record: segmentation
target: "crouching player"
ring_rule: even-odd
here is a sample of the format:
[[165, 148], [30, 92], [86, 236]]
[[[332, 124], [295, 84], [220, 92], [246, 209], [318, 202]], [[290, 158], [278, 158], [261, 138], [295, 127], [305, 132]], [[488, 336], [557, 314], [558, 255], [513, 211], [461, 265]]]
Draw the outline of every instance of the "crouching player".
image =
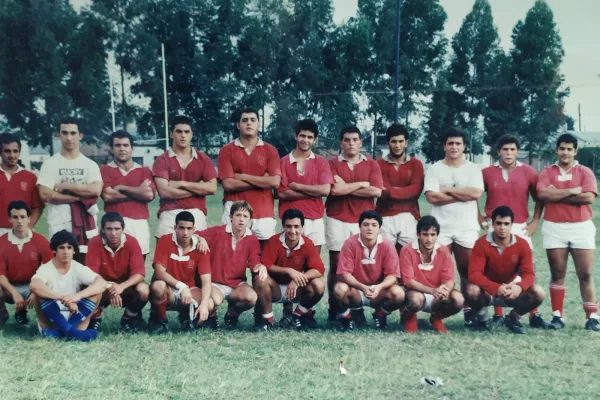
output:
[[[210, 298], [211, 290], [211, 272], [210, 257], [208, 253], [201, 254], [197, 249], [198, 239], [194, 234], [195, 230], [195, 218], [189, 211], [182, 211], [176, 215], [174, 233], [163, 235], [157, 242], [153, 263], [154, 273], [151, 286], [150, 295], [151, 310], [148, 328], [151, 333], [169, 333], [167, 310], [179, 311], [179, 318], [183, 332], [191, 332], [202, 322], [206, 321], [209, 315], [214, 309], [214, 304]], [[195, 286], [195, 277], [197, 273], [200, 277], [202, 289]]]
[[418, 331], [417, 322], [417, 312], [421, 311], [431, 313], [430, 322], [435, 332], [444, 333], [448, 332], [441, 320], [459, 312], [463, 308], [464, 299], [461, 293], [454, 289], [455, 283], [454, 266], [451, 255], [447, 247], [436, 243], [437, 237], [440, 230], [439, 222], [432, 216], [423, 216], [417, 224], [417, 239], [410, 245], [403, 247], [400, 254], [400, 264], [403, 283], [407, 289], [406, 296], [406, 307], [401, 319], [407, 332], [414, 333]]
[[313, 307], [320, 301], [324, 293], [325, 284], [323, 278], [325, 270], [324, 265], [320, 257], [319, 250], [310, 239], [302, 235], [302, 229], [304, 225], [304, 215], [298, 209], [287, 209], [282, 216], [283, 233], [274, 235], [268, 240], [263, 253], [262, 264], [266, 266], [269, 276], [263, 281], [259, 275], [254, 278], [254, 284], [259, 298], [256, 312], [262, 314], [262, 321], [256, 325], [256, 331], [269, 330], [273, 327], [273, 321], [272, 303], [298, 303], [292, 315], [292, 322], [286, 314], [282, 319], [281, 325], [295, 326], [297, 330], [315, 329], [318, 325], [314, 317]]
[[107, 281], [109, 286], [103, 294], [98, 310], [91, 319], [88, 329], [99, 330], [101, 322], [102, 308], [111, 305], [118, 308], [125, 307], [120, 324], [124, 332], [136, 333], [143, 323], [141, 311], [148, 301], [149, 293], [149, 285], [144, 281], [145, 275], [145, 265], [141, 247], [135, 237], [124, 233], [125, 225], [123, 217], [118, 212], [108, 212], [101, 218], [101, 234], [91, 239], [88, 244], [88, 253], [86, 259], [87, 266]]
[[40, 266], [36, 273], [32, 278], [30, 288], [35, 295], [35, 305], [40, 333], [44, 336], [53, 338], [66, 337], [76, 340], [87, 342], [96, 339], [99, 331], [93, 330], [86, 330], [91, 316], [96, 309], [102, 293], [106, 287], [106, 281], [87, 267], [73, 260], [74, 256], [79, 245], [74, 236], [66, 230], [62, 230], [53, 235], [50, 242], [50, 246], [55, 255], [51, 261]]
[[[340, 253], [337, 271], [339, 281], [335, 286], [333, 294], [339, 305], [338, 316], [342, 331], [351, 331], [355, 329], [356, 318], [351, 315], [350, 310], [370, 306], [376, 310], [373, 314], [376, 328], [382, 330], [387, 329], [387, 315], [403, 305], [405, 298], [405, 293], [398, 283], [400, 275], [399, 259], [394, 244], [384, 240], [380, 234], [382, 218], [376, 211], [369, 210], [362, 212], [359, 218], [359, 233], [350, 237], [344, 243]], [[364, 314], [358, 313], [362, 318], [364, 323]]]
[[254, 307], [257, 301], [257, 295], [254, 289], [246, 283], [246, 270], [249, 269], [256, 274], [263, 280], [267, 277], [267, 270], [260, 262], [260, 244], [257, 237], [250, 231], [249, 226], [253, 212], [251, 207], [246, 201], [235, 201], [230, 208], [230, 224], [216, 226], [196, 233], [207, 241], [210, 252], [212, 289], [211, 296], [215, 309], [208, 318], [206, 325], [215, 329], [218, 325], [216, 310], [225, 300], [229, 303], [224, 319], [226, 326], [231, 329], [236, 327], [241, 313]]
[[544, 293], [540, 286], [534, 284], [535, 276], [532, 251], [526, 240], [516, 235], [511, 234], [512, 225], [514, 218], [512, 210], [506, 206], [499, 206], [492, 213], [493, 231], [481, 237], [476, 241], [470, 261], [468, 270], [469, 282], [467, 289], [467, 302], [479, 319], [472, 325], [476, 330], [488, 329], [488, 322], [486, 318], [486, 307], [490, 305], [514, 308], [505, 320], [505, 325], [511, 332], [521, 334], [525, 333], [524, 328], [520, 321], [521, 316], [528, 313], [541, 304], [544, 298]]

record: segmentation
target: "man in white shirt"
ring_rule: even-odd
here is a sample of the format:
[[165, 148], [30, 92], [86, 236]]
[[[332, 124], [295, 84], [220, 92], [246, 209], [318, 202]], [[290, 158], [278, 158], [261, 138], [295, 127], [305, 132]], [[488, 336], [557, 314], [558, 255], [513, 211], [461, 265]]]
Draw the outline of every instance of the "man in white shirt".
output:
[[[60, 121], [58, 137], [61, 142], [61, 151], [44, 162], [41, 168], [37, 183], [42, 201], [47, 204], [48, 214], [48, 236], [52, 237], [55, 233], [63, 229], [72, 232], [72, 216], [70, 204], [80, 201], [99, 197], [102, 191], [102, 180], [99, 167], [96, 163], [80, 153], [80, 142], [84, 135], [79, 130], [78, 121], [74, 118], [65, 118]], [[97, 221], [98, 206], [93, 206], [87, 211]], [[81, 255], [80, 260], [84, 260], [87, 250], [85, 243], [81, 243], [80, 250]], [[86, 232], [87, 239], [90, 239], [98, 234], [97, 229]]]
[[[431, 166], [426, 172], [423, 192], [431, 205], [430, 214], [436, 218], [440, 225], [440, 230], [437, 242], [448, 247], [453, 253], [461, 280], [461, 292], [465, 295], [467, 281], [469, 260], [474, 243], [479, 238], [478, 207], [477, 202], [485, 190], [481, 170], [478, 166], [464, 158], [466, 135], [461, 129], [452, 128], [443, 136], [443, 143], [445, 154], [445, 158]], [[470, 309], [465, 308], [465, 325], [470, 326], [473, 320]]]
[[53, 338], [68, 337], [72, 339], [87, 342], [96, 339], [99, 331], [91, 330], [86, 330], [90, 319], [107, 285], [106, 281], [87, 267], [73, 260], [78, 244], [74, 236], [65, 230], [61, 230], [51, 237], [50, 246], [55, 255], [51, 261], [40, 266], [36, 273], [31, 280], [30, 289], [36, 295], [35, 305], [40, 333], [46, 337]]

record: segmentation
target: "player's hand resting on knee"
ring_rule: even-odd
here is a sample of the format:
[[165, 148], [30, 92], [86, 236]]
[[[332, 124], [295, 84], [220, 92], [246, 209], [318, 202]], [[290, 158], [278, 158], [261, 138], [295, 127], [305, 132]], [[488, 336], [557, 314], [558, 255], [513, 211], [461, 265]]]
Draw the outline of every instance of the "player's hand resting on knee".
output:
[[304, 274], [289, 267], [288, 272], [290, 277], [299, 287], [303, 287], [307, 285], [308, 284], [308, 280]]
[[286, 297], [290, 300], [294, 299], [296, 297], [297, 289], [298, 286], [295, 281], [292, 281], [288, 286], [286, 292]]
[[193, 299], [192, 298], [191, 292], [189, 288], [185, 287], [181, 292], [181, 297], [180, 295], [181, 301], [181, 303], [186, 306], [191, 304]]

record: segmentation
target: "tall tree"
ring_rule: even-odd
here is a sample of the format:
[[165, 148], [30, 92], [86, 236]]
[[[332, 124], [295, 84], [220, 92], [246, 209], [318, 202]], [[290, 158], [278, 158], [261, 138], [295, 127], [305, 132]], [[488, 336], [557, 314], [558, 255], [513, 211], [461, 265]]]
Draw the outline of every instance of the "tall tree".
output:
[[558, 129], [565, 121], [564, 102], [570, 91], [560, 89], [565, 79], [559, 70], [564, 57], [564, 52], [561, 38], [557, 29], [552, 11], [545, 1], [537, 0], [533, 7], [529, 10], [524, 21], [519, 21], [514, 28], [512, 35], [513, 47], [511, 54], [516, 91], [516, 95], [520, 104], [517, 127], [518, 132], [525, 142], [525, 148], [529, 153], [530, 160], [546, 148], [555, 136]]
[[429, 162], [434, 162], [444, 158], [445, 154], [443, 149], [442, 138], [444, 134], [448, 129], [456, 126], [457, 120], [457, 114], [452, 111], [452, 105], [456, 100], [454, 91], [449, 84], [449, 80], [451, 72], [447, 70], [442, 70], [437, 74], [436, 83], [431, 100], [428, 106], [429, 115], [427, 120], [422, 123], [422, 129], [426, 134], [422, 141], [421, 151]]

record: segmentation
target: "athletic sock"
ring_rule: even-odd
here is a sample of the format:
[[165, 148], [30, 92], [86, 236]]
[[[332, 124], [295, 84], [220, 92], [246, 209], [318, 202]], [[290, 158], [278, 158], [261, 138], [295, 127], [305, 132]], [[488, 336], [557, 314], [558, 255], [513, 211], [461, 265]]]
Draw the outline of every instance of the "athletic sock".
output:
[[95, 319], [100, 319], [102, 317], [103, 307], [99, 306], [97, 310], [93, 315], [92, 318]]
[[338, 313], [338, 319], [351, 319], [352, 317], [350, 311], [350, 309], [348, 309], [340, 313]]
[[60, 330], [58, 329], [42, 329], [40, 334], [44, 337], [49, 338], [56, 339], [64, 337], [64, 333]]
[[499, 316], [504, 317], [503, 307], [499, 306], [494, 306], [494, 314], [495, 316]]
[[267, 314], [262, 314], [262, 318], [266, 320], [271, 324], [274, 324], [274, 317], [273, 312], [271, 312]]
[[538, 312], [539, 314], [539, 309], [537, 307], [535, 308], [529, 312], [530, 318], [536, 317], [535, 316]]
[[154, 305], [154, 307], [156, 311], [156, 315], [158, 316], [159, 320], [166, 320], [167, 318], [167, 309], [168, 303], [166, 299], [165, 300], [159, 303]]
[[310, 310], [304, 307], [300, 304], [298, 304], [293, 313], [295, 315], [300, 316], [308, 313], [309, 311]]
[[124, 318], [133, 318], [137, 316], [138, 316], [139, 312], [134, 312], [129, 309], [130, 308], [126, 308], [123, 315]]
[[74, 328], [84, 321], [95, 309], [97, 305], [95, 302], [87, 298], [84, 298], [77, 302], [78, 312], [72, 315], [71, 316], [68, 321], [72, 326]]
[[564, 301], [566, 289], [564, 285], [554, 284], [551, 283], [549, 288], [552, 308], [553, 313], [559, 312], [561, 318], [565, 315], [563, 313]]
[[417, 314], [405, 310], [401, 315], [401, 321], [403, 324], [406, 332], [410, 333], [414, 333], [418, 332], [418, 321]]
[[95, 330], [80, 330], [74, 329], [68, 334], [71, 338], [71, 339], [83, 342], [89, 342], [94, 340], [97, 339], [99, 333]]
[[[593, 315], [591, 314], [596, 314], [598, 311], [598, 303], [592, 302], [584, 302], [583, 304], [583, 308], [586, 314], [586, 318], [588, 319]], [[593, 316], [596, 317], [598, 316]]]
[[379, 318], [386, 318], [390, 313], [390, 312], [386, 310], [382, 307], [379, 307], [375, 312], [376, 317]]
[[430, 320], [432, 327], [436, 332], [441, 333], [448, 333], [447, 329], [443, 323], [443, 317], [440, 316], [436, 314], [431, 314]]
[[58, 329], [65, 333], [69, 332], [72, 328], [72, 326], [63, 315], [57, 301], [53, 300], [46, 300], [41, 303], [41, 310], [43, 313], [56, 327]]

